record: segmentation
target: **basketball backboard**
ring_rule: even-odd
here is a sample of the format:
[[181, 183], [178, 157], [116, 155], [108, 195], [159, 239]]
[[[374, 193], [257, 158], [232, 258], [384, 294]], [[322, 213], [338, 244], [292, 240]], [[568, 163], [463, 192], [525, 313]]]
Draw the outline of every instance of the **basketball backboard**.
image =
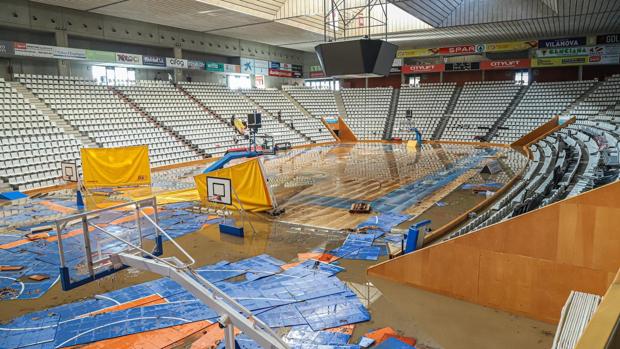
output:
[[61, 168], [62, 178], [64, 181], [71, 182], [77, 182], [78, 180], [78, 174], [76, 162], [64, 161], [62, 162], [61, 163]]
[[214, 177], [207, 177], [207, 197], [209, 202], [217, 204], [232, 205], [232, 188], [230, 179]]

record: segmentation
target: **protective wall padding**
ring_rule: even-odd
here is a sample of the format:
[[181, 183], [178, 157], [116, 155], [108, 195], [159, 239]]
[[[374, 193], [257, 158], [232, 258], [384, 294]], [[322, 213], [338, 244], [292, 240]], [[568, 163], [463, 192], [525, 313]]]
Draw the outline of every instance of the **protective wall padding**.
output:
[[[252, 311], [271, 327], [305, 326], [301, 329], [318, 341], [328, 341], [327, 348], [344, 348], [358, 348], [353, 345], [339, 344], [345, 336], [320, 333], [314, 336], [309, 331], [317, 331], [363, 321], [370, 319], [368, 312], [350, 289], [334, 275], [344, 269], [337, 266], [308, 260], [283, 272], [281, 267], [285, 263], [267, 255], [260, 255], [231, 263], [224, 261], [198, 268], [198, 272]], [[5, 325], [0, 325], [0, 337], [9, 344], [8, 348], [38, 348], [45, 349], [90, 343], [137, 333], [183, 325], [205, 320], [215, 321], [217, 315], [176, 283], [166, 278], [156, 280], [109, 292], [92, 299], [67, 304], [22, 316]], [[255, 273], [264, 269], [266, 275], [255, 279], [237, 280], [237, 276]], [[253, 342], [247, 337], [239, 336], [238, 341], [249, 348], [255, 348]], [[145, 303], [140, 300], [151, 299], [160, 299], [164, 302]], [[305, 344], [301, 343], [292, 347], [306, 348]], [[236, 281], [229, 281], [234, 276]], [[126, 305], [139, 304], [133, 307]]]
[[151, 185], [151, 178], [150, 165], [148, 151], [148, 146], [138, 146], [111, 148], [81, 148], [82, 173], [83, 171], [82, 181], [85, 187], [89, 188]]
[[[404, 255], [368, 268], [368, 274], [458, 299], [555, 324], [558, 322], [564, 302], [573, 289], [603, 295], [620, 266], [620, 228], [617, 223], [620, 212], [620, 182], [614, 182], [455, 238]], [[432, 277], [441, 274], [441, 278]]]
[[265, 175], [260, 165], [258, 157], [245, 162], [225, 168], [207, 173], [198, 175], [194, 177], [196, 186], [203, 206], [208, 204], [206, 182], [206, 177], [214, 177], [230, 179], [232, 184], [233, 191], [232, 200], [232, 208], [238, 209], [242, 206], [244, 210], [251, 212], [260, 212], [269, 210], [273, 208], [273, 204], [266, 179]]

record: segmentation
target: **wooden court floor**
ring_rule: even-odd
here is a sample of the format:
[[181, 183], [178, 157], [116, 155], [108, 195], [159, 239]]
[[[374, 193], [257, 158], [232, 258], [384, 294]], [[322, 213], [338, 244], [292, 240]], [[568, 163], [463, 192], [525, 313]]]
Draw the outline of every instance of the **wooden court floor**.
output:
[[[269, 182], [280, 207], [287, 211], [278, 218], [284, 222], [336, 229], [351, 228], [378, 213], [364, 214], [350, 214], [348, 210], [351, 203], [360, 201], [371, 202], [394, 196], [406, 202], [409, 198], [406, 190], [417, 183], [422, 186], [429, 185], [437, 185], [437, 180], [474, 156], [480, 155], [481, 151], [479, 147], [464, 145], [425, 145], [419, 150], [409, 149], [403, 144], [359, 143], [355, 144], [342, 144], [291, 151], [282, 156], [266, 159], [265, 164]], [[483, 180], [478, 174], [481, 166], [495, 157], [510, 155], [519, 156], [510, 149], [502, 148], [491, 148], [495, 156], [485, 156], [473, 167], [461, 173], [448, 183], [439, 187], [421, 200], [413, 202], [395, 213], [418, 215], [466, 182]], [[485, 179], [505, 184], [511, 177], [510, 171], [504, 171], [496, 175]]]

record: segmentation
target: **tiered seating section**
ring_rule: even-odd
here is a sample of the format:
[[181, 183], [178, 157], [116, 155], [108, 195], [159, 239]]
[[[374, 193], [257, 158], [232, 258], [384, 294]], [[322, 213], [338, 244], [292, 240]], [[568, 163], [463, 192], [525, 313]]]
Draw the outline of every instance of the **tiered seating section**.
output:
[[362, 88], [342, 89], [341, 93], [344, 105], [347, 115], [346, 122], [359, 140], [364, 140], [381, 139], [383, 135], [390, 107], [393, 92], [393, 88]]
[[511, 143], [547, 121], [551, 118], [560, 114], [572, 104], [589, 89], [594, 85], [595, 81], [590, 80], [588, 81], [554, 82], [546, 83], [540, 83], [534, 82], [528, 89], [514, 111], [505, 122], [492, 141], [500, 143]]
[[70, 77], [56, 76], [28, 76], [18, 79], [28, 88], [54, 110], [74, 128], [87, 135], [102, 147], [110, 147], [140, 145], [145, 144], [149, 146], [149, 155], [153, 167], [169, 165], [202, 159], [198, 154], [163, 130], [116, 95], [114, 91], [93, 81]]
[[323, 90], [294, 86], [284, 86], [284, 90], [290, 95], [307, 111], [314, 117], [318, 119], [333, 116], [338, 116], [338, 110], [333, 90]]
[[[393, 132], [391, 136], [403, 139], [415, 139], [415, 134], [410, 131], [411, 126], [417, 128], [421, 133], [424, 139], [430, 139], [447, 109], [450, 100], [454, 92], [456, 83], [432, 83], [430, 84], [422, 84], [415, 87], [403, 86], [400, 90]], [[411, 122], [407, 121], [406, 116], [407, 110], [411, 110], [412, 114]]]
[[[178, 84], [190, 95], [215, 115], [224, 121], [230, 123], [232, 116], [243, 120], [247, 120], [247, 115], [257, 110], [257, 107], [250, 102], [245, 96], [238, 92], [231, 90], [224, 86], [211, 83], [182, 83]], [[262, 120], [263, 124], [258, 133], [260, 135], [269, 135], [274, 137], [275, 142], [289, 142], [293, 145], [298, 145], [308, 143], [308, 141], [288, 127], [283, 123], [277, 121], [269, 115], [263, 115]]]
[[72, 136], [66, 134], [37, 109], [29, 103], [7, 82], [0, 78], [0, 139], [0, 179], [7, 183], [15, 190], [26, 190], [63, 184], [60, 179], [61, 175], [60, 167], [62, 161], [79, 162], [80, 142]]
[[230, 148], [234, 146], [235, 132], [229, 123], [225, 123], [204, 110], [201, 106], [185, 96], [172, 84], [162, 81], [141, 81], [129, 85], [116, 87], [140, 108], [151, 116], [159, 123], [187, 141], [192, 145], [213, 156], [219, 156], [223, 154]]
[[[318, 118], [338, 114], [335, 92], [289, 86], [286, 91], [262, 90], [233, 91], [223, 86], [206, 83], [182, 83], [177, 86], [167, 82], [149, 81], [111, 87], [100, 85], [93, 81], [70, 77], [31, 75], [16, 75], [17, 79], [75, 129], [96, 142], [97, 146], [108, 147], [148, 144], [153, 167], [201, 159], [205, 155], [221, 155], [233, 145], [236, 134], [229, 122], [232, 116], [244, 119], [256, 109], [263, 112], [264, 124], [259, 133], [272, 135], [276, 142], [289, 142], [294, 145], [333, 140]], [[532, 146], [534, 159], [523, 178], [488, 215], [469, 222], [464, 231], [483, 223], [496, 221], [589, 189], [618, 177], [611, 163], [616, 159], [620, 120], [620, 76], [614, 76], [604, 81], [533, 83], [521, 98], [514, 98], [522, 87], [511, 82], [467, 83], [461, 92], [441, 139], [470, 140], [485, 133], [504, 113], [507, 118], [492, 141], [511, 142], [557, 114], [578, 116], [578, 123]], [[0, 179], [13, 188], [24, 190], [60, 184], [60, 161], [79, 161], [79, 141], [56, 126], [6, 82], [0, 80], [2, 150]], [[401, 87], [392, 136], [408, 139], [413, 137], [408, 127], [418, 127], [426, 140], [435, 132], [455, 91], [455, 84], [423, 84], [418, 87]], [[360, 140], [382, 138], [394, 91], [390, 88], [344, 89], [341, 93], [349, 124]], [[410, 124], [405, 121], [406, 110], [412, 110], [413, 118]], [[276, 120], [279, 110], [282, 114], [281, 120]]]
[[516, 85], [514, 81], [488, 81], [484, 82], [467, 82], [464, 86], [454, 110], [443, 133], [443, 139], [463, 141], [475, 141], [486, 135], [497, 120], [507, 109], [519, 91], [523, 87], [520, 85]]
[[613, 112], [620, 98], [620, 75], [614, 75], [605, 81], [599, 84], [595, 90], [582, 101], [568, 111], [566, 115], [574, 116], [581, 121], [601, 114], [612, 115], [618, 115]]
[[547, 137], [530, 146], [533, 159], [529, 163], [524, 175], [514, 184], [510, 190], [497, 201], [493, 207], [477, 217], [471, 219], [463, 226], [451, 234], [452, 238], [486, 226], [549, 204], [564, 198], [573, 196], [596, 187], [619, 179], [618, 146], [620, 139], [620, 119], [602, 116], [598, 118], [580, 122], [561, 130], [557, 133]]
[[255, 89], [243, 91], [245, 94], [267, 112], [271, 118], [283, 123], [288, 124], [293, 129], [300, 132], [304, 136], [308, 138], [315, 143], [333, 142], [334, 139], [321, 121], [312, 117], [308, 117], [301, 111], [284, 95], [282, 91], [274, 89]]

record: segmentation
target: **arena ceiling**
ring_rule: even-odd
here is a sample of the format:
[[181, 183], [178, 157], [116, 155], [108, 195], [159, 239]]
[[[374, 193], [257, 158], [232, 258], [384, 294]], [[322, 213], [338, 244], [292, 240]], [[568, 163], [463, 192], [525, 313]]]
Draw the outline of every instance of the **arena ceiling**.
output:
[[[616, 0], [389, 0], [389, 38], [403, 47], [432, 47], [457, 44], [492, 42], [620, 32], [620, 1]], [[279, 46], [310, 51], [317, 44], [323, 41], [323, 0], [35, 0], [38, 2], [102, 14], [242, 39], [251, 40]], [[362, 2], [367, 0], [346, 0], [350, 3], [356, 1]]]

